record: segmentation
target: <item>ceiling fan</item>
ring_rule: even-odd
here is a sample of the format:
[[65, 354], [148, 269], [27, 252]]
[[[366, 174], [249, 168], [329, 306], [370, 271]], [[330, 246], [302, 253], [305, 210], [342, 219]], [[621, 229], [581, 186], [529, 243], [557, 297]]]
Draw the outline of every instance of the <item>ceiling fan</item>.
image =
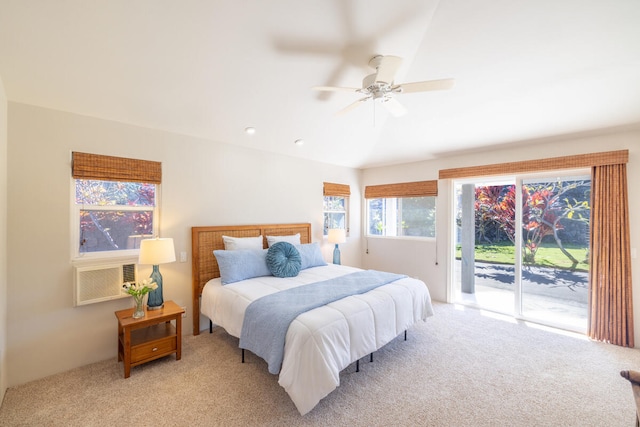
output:
[[317, 86], [312, 88], [313, 90], [324, 91], [337, 91], [361, 93], [367, 95], [335, 113], [339, 115], [345, 114], [356, 108], [363, 103], [372, 100], [380, 102], [392, 115], [397, 117], [406, 114], [407, 110], [402, 104], [395, 99], [394, 94], [409, 93], [449, 89], [453, 87], [454, 79], [445, 79], [399, 84], [394, 83], [395, 75], [399, 68], [402, 62], [402, 58], [395, 56], [383, 56], [379, 55], [372, 58], [369, 62], [369, 66], [375, 69], [375, 73], [368, 75], [363, 79], [362, 88], [339, 87], [327, 86]]

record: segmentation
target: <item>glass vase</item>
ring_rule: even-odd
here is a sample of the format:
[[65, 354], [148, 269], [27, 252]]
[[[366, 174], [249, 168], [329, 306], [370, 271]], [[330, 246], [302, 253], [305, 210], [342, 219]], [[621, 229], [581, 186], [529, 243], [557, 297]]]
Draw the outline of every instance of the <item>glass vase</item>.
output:
[[144, 295], [132, 295], [134, 302], [134, 312], [132, 316], [134, 318], [141, 318], [145, 316], [144, 306], [143, 305], [143, 301]]

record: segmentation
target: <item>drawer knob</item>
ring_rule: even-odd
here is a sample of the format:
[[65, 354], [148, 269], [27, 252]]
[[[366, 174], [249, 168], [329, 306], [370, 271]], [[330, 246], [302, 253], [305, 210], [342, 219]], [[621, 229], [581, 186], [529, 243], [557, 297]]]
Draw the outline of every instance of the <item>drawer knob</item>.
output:
[[155, 346], [152, 350], [153, 352], [154, 350], [154, 352], [158, 350], [157, 346], [156, 348]]

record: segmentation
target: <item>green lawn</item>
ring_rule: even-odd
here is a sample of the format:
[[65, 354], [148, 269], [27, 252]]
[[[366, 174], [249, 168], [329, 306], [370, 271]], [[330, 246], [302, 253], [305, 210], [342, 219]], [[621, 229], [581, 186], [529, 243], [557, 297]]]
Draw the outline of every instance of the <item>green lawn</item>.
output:
[[[475, 260], [478, 262], [485, 262], [505, 264], [514, 264], [514, 246], [510, 243], [500, 243], [491, 245], [475, 245]], [[543, 244], [538, 250], [536, 254], [536, 261], [534, 265], [568, 269], [572, 268], [572, 262], [559, 250], [555, 244]], [[574, 269], [581, 271], [588, 271], [589, 267], [587, 258], [588, 254], [586, 247], [581, 247], [573, 245], [568, 245], [564, 248], [581, 262]], [[457, 245], [456, 258], [459, 259], [461, 255], [460, 245]]]

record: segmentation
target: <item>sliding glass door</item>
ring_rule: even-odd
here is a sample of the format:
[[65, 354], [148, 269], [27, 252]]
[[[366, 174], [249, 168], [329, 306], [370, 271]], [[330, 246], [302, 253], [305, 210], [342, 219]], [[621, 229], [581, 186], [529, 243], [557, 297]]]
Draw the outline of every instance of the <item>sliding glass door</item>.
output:
[[566, 326], [570, 329], [586, 331], [587, 322], [589, 251], [590, 195], [591, 186], [590, 175], [551, 179], [547, 178], [527, 179], [522, 180], [522, 266], [522, 313], [525, 318], [530, 318]]
[[[462, 302], [503, 313], [512, 313], [514, 306], [515, 276], [514, 241], [507, 234], [508, 227], [497, 220], [501, 203], [514, 186], [510, 180], [496, 180], [459, 183], [455, 186], [456, 192], [456, 261], [455, 288], [456, 302]], [[514, 222], [514, 214], [507, 214], [505, 218], [509, 221]]]
[[587, 317], [590, 192], [590, 177], [586, 175], [519, 177], [462, 181], [455, 182], [455, 246], [456, 250], [453, 286], [454, 301], [554, 326], [582, 332], [586, 331]]

